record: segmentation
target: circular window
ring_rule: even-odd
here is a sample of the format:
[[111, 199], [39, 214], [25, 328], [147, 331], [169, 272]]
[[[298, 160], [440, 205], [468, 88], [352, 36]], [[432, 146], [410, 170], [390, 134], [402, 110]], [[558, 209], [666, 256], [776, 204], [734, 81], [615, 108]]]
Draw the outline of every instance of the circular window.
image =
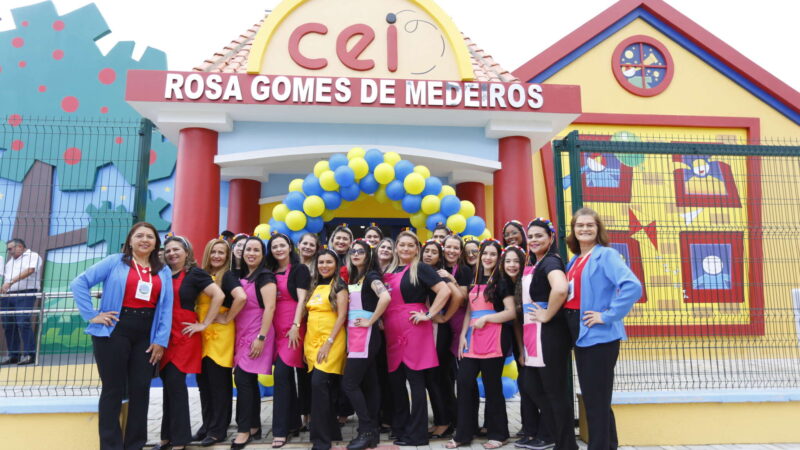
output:
[[627, 38], [616, 47], [612, 59], [612, 70], [616, 79], [623, 88], [636, 95], [648, 97], [656, 95], [664, 91], [671, 82], [674, 71], [674, 65], [670, 54], [662, 44], [649, 36], [639, 35]]

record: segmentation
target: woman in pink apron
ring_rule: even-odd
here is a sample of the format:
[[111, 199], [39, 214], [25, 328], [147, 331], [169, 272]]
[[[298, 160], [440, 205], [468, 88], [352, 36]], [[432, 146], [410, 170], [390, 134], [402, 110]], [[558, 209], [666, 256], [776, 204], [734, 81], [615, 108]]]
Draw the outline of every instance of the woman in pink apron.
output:
[[[532, 446], [556, 445], [559, 449], [573, 450], [577, 449], [573, 426], [573, 404], [568, 383], [571, 341], [563, 307], [568, 291], [568, 284], [563, 263], [554, 244], [555, 228], [548, 219], [537, 218], [529, 222], [527, 229], [528, 245], [533, 266], [527, 266], [523, 279], [521, 308], [523, 313], [519, 320], [522, 324], [518, 347], [525, 370], [519, 374], [525, 379], [521, 386], [541, 409], [542, 413], [539, 435], [532, 433], [523, 437]], [[544, 428], [551, 433], [541, 433]]]
[[[172, 327], [168, 346], [160, 363], [160, 377], [163, 383], [163, 409], [160, 442], [153, 448], [183, 448], [191, 442], [192, 438], [186, 374], [191, 373], [198, 374], [201, 370], [202, 346], [202, 332], [214, 321], [224, 298], [222, 291], [213, 281], [209, 274], [196, 265], [191, 245], [187, 240], [179, 236], [170, 236], [165, 241], [165, 259], [172, 271], [173, 301]], [[212, 298], [212, 305], [202, 324], [195, 313], [196, 300], [200, 293], [205, 293]]]
[[[425, 371], [438, 365], [431, 318], [441, 311], [450, 293], [446, 285], [431, 267], [419, 263], [420, 247], [418, 239], [413, 232], [405, 230], [398, 235], [395, 251], [395, 258], [383, 276], [383, 281], [390, 293], [391, 302], [384, 316], [384, 326], [387, 345], [387, 361], [394, 406], [392, 430], [397, 437], [393, 444], [401, 446], [419, 446], [428, 444], [428, 424]], [[437, 293], [429, 309], [425, 305], [430, 290]], [[409, 415], [408, 392], [406, 388], [406, 381], [411, 387], [411, 406]]]
[[[273, 399], [272, 431], [273, 437], [272, 448], [279, 448], [285, 445], [292, 434], [297, 435], [302, 426], [301, 417], [310, 413], [309, 381], [307, 368], [303, 361], [303, 340], [306, 330], [305, 324], [294, 320], [299, 309], [307, 296], [310, 283], [310, 273], [307, 267], [300, 263], [292, 241], [288, 236], [274, 231], [267, 244], [266, 267], [275, 274], [277, 287], [276, 308], [273, 323], [275, 330], [274, 392]], [[305, 399], [309, 404], [303, 404]]]
[[252, 440], [261, 438], [260, 392], [257, 378], [258, 374], [272, 374], [275, 329], [272, 325], [276, 300], [276, 282], [275, 275], [265, 267], [266, 246], [257, 236], [246, 239], [243, 254], [243, 266], [240, 282], [247, 296], [246, 304], [235, 318], [236, 332], [236, 340], [234, 350], [234, 379], [237, 389], [236, 420], [238, 432], [231, 445], [232, 450], [243, 448]]
[[347, 345], [348, 353], [342, 383], [342, 390], [346, 394], [358, 417], [358, 436], [349, 443], [348, 450], [361, 450], [377, 446], [379, 440], [379, 428], [378, 415], [380, 403], [380, 394], [377, 375], [377, 355], [382, 345], [381, 334], [377, 324], [391, 301], [389, 293], [384, 286], [378, 269], [374, 250], [366, 240], [358, 239], [351, 246], [348, 259], [348, 270], [352, 278], [348, 287], [349, 295], [349, 306], [347, 332]]
[[460, 365], [458, 375], [458, 418], [455, 436], [445, 447], [452, 448], [469, 444], [478, 431], [478, 410], [474, 400], [476, 387], [475, 379], [480, 371], [486, 398], [484, 416], [489, 440], [483, 446], [488, 449], [499, 448], [508, 438], [508, 425], [501, 379], [505, 356], [510, 349], [513, 332], [507, 324], [515, 318], [514, 299], [515, 285], [498, 271], [498, 262], [502, 247], [496, 240], [485, 240], [480, 247], [481, 253], [474, 284], [469, 292], [467, 300], [468, 310], [463, 325], [459, 346]]

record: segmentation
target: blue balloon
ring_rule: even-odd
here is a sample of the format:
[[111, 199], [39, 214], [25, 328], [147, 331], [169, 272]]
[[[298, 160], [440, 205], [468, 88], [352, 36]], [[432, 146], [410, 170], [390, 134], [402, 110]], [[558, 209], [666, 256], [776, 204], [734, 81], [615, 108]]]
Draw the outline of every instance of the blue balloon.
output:
[[276, 221], [276, 225], [273, 229], [283, 234], [288, 235], [292, 232], [291, 231], [288, 227], [284, 221]]
[[347, 166], [348, 162], [347, 156], [344, 154], [338, 153], [331, 156], [329, 160], [329, 166], [330, 170], [335, 170], [339, 167], [343, 166]]
[[290, 238], [296, 243], [300, 243], [299, 242], [303, 235], [307, 233], [308, 231], [307, 229], [304, 229], [300, 230], [291, 232]]
[[402, 200], [402, 207], [404, 211], [410, 214], [415, 214], [420, 210], [422, 198], [420, 195], [409, 195], [404, 196]]
[[477, 383], [479, 396], [482, 398], [485, 398], [485, 390], [482, 379], [481, 377], [477, 378]]
[[446, 216], [450, 216], [459, 212], [461, 208], [461, 204], [459, 198], [454, 195], [449, 195], [442, 198], [440, 204], [440, 212]]
[[340, 194], [343, 199], [349, 201], [354, 201], [359, 197], [360, 193], [360, 189], [358, 184], [354, 183], [348, 186], [344, 186], [340, 188]]
[[330, 210], [334, 210], [338, 208], [341, 204], [342, 199], [339, 193], [332, 191], [326, 191], [322, 193], [321, 198], [323, 199], [326, 209]]
[[379, 189], [380, 185], [375, 179], [373, 174], [369, 173], [359, 181], [359, 186], [362, 191], [367, 194], [373, 194]]
[[398, 179], [395, 179], [386, 186], [386, 193], [388, 198], [392, 200], [401, 200], [406, 194], [403, 182]]
[[422, 197], [429, 195], [439, 195], [442, 189], [443, 184], [439, 178], [432, 176], [425, 180], [425, 187], [422, 193]]
[[504, 397], [507, 399], [512, 398], [518, 391], [518, 387], [516, 381], [508, 377], [502, 377], [502, 386]]
[[285, 197], [284, 204], [291, 210], [303, 210], [303, 203], [306, 197], [306, 196], [299, 192], [291, 192]]
[[308, 217], [306, 227], [306, 231], [313, 233], [318, 233], [323, 230], [324, 224], [324, 220], [320, 217]]
[[486, 228], [485, 221], [481, 217], [477, 216], [474, 216], [467, 218], [467, 224], [465, 229], [462, 235], [467, 235], [478, 236], [482, 234]]
[[436, 225], [440, 223], [445, 225], [447, 217], [439, 211], [429, 216], [426, 220], [426, 228], [431, 231], [435, 230]]
[[318, 177], [317, 177], [312, 173], [305, 177], [302, 186], [303, 192], [308, 196], [316, 195], [318, 196], [324, 191], [320, 184]]
[[374, 170], [377, 165], [384, 162], [384, 158], [383, 154], [380, 150], [376, 149], [369, 149], [365, 154], [364, 158], [368, 164], [370, 171]]
[[409, 174], [413, 172], [414, 168], [414, 164], [407, 160], [401, 160], [396, 163], [394, 167], [395, 173], [395, 178], [402, 181]]
[[269, 225], [271, 230], [275, 230], [277, 225], [277, 221], [273, 218], [270, 218], [268, 222], [268, 226]]
[[268, 386], [270, 387], [264, 386], [259, 384], [259, 389], [261, 398], [262, 397], [269, 397], [273, 396], [274, 390], [274, 386]]

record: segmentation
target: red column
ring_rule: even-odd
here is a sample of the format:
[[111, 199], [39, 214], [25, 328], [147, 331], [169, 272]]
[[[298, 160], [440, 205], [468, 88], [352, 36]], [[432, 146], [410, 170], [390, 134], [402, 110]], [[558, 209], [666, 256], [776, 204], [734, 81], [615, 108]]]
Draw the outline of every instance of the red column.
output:
[[501, 169], [495, 172], [493, 176], [494, 186], [493, 196], [494, 202], [494, 234], [496, 238], [502, 237], [502, 227], [509, 220], [516, 219], [524, 223], [534, 217], [533, 175], [531, 146], [529, 138], [518, 136], [499, 138], [499, 161], [502, 165]]
[[464, 182], [456, 185], [456, 193], [460, 200], [467, 200], [473, 203], [475, 207], [475, 215], [479, 216], [484, 219], [486, 219], [485, 187], [483, 183], [475, 182]]
[[213, 162], [217, 151], [218, 132], [212, 130], [200, 128], [181, 129], [178, 145], [172, 230], [176, 234], [186, 237], [192, 244], [196, 254], [201, 253], [207, 241], [218, 236], [220, 185], [220, 168]]
[[260, 211], [259, 202], [261, 191], [261, 182], [247, 179], [234, 179], [230, 181], [228, 204], [227, 228], [235, 233], [243, 232], [251, 235], [260, 220]]

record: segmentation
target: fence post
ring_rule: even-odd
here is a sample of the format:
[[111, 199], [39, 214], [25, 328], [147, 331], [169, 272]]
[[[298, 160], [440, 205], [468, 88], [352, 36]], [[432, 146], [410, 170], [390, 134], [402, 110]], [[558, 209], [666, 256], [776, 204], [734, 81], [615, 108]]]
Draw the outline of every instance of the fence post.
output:
[[569, 154], [569, 165], [572, 208], [572, 213], [583, 207], [582, 196], [582, 180], [581, 167], [580, 152], [578, 143], [579, 135], [578, 131], [573, 131], [568, 134], [565, 140], [567, 145], [567, 150]]
[[554, 142], [553, 148], [554, 166], [554, 178], [556, 186], [554, 187], [556, 198], [556, 213], [557, 217], [559, 253], [564, 261], [567, 261], [567, 249], [565, 241], [566, 237], [565, 209], [564, 198], [562, 152], [564, 152], [566, 147], [565, 143], [566, 139]]
[[144, 118], [141, 120], [139, 130], [138, 165], [133, 208], [133, 222], [145, 221], [146, 215], [146, 206], [148, 191], [148, 182], [150, 155], [150, 149], [151, 145], [153, 124], [149, 119]]

